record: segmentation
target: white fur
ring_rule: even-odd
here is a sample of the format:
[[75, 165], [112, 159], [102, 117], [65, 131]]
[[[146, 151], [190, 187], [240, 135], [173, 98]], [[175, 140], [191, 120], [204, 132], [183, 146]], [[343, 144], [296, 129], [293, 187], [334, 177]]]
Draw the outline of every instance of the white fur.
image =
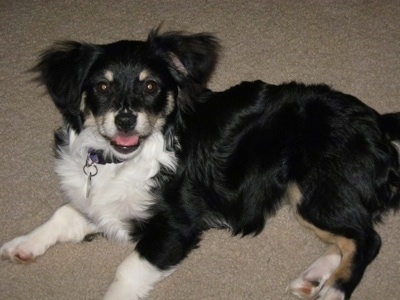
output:
[[[332, 294], [332, 291], [327, 294], [321, 290], [324, 286], [327, 281], [338, 267], [341, 261], [341, 257], [340, 253], [330, 253], [323, 256], [318, 259], [305, 271], [296, 279], [290, 284], [289, 288], [293, 294], [297, 297], [301, 299], [315, 299], [318, 295], [319, 299], [336, 299], [334, 298], [325, 297], [324, 295]], [[313, 282], [319, 283], [314, 285]]]
[[141, 299], [147, 296], [149, 292], [153, 289], [154, 285], [172, 273], [174, 269], [166, 271], [161, 271], [155, 267], [146, 260], [140, 257], [137, 252], [134, 252], [124, 260], [119, 266], [114, 279], [103, 299], [106, 300], [136, 300]]
[[[57, 159], [55, 169], [60, 179], [61, 188], [68, 203], [57, 210], [51, 218], [45, 223], [25, 236], [18, 237], [0, 247], [0, 253], [3, 258], [15, 261], [28, 262], [33, 261], [37, 256], [41, 255], [51, 246], [58, 242], [81, 242], [88, 233], [102, 232], [109, 238], [121, 242], [127, 242], [129, 238], [129, 227], [127, 222], [132, 219], [143, 219], [149, 217], [148, 208], [154, 201], [151, 189], [157, 184], [153, 178], [158, 172], [161, 165], [174, 171], [176, 167], [176, 159], [174, 153], [165, 150], [164, 138], [160, 132], [154, 132], [143, 141], [137, 150], [130, 154], [119, 154], [119, 159], [126, 159], [122, 163], [101, 165], [97, 164], [97, 174], [92, 177], [90, 193], [87, 198], [86, 189], [88, 177], [83, 170], [87, 157], [89, 148], [103, 150], [105, 155], [114, 153], [109, 141], [100, 134], [94, 119], [89, 117], [85, 125], [85, 129], [78, 134], [67, 127], [63, 128], [62, 133], [69, 144], [58, 148], [59, 159]], [[172, 272], [159, 270], [134, 252], [119, 266], [115, 279], [107, 293], [106, 299], [138, 299], [146, 295], [156, 283]]]
[[161, 164], [171, 169], [175, 169], [176, 161], [174, 154], [164, 149], [164, 139], [160, 132], [156, 132], [149, 136], [135, 152], [131, 158], [121, 163], [115, 164], [97, 165], [98, 172], [91, 180], [90, 196], [86, 199], [86, 191], [87, 175], [84, 174], [83, 169], [89, 148], [104, 149], [104, 153], [110, 152], [111, 148], [106, 140], [99, 135], [95, 126], [89, 126], [78, 135], [70, 129], [69, 133], [71, 144], [61, 149], [61, 159], [57, 160], [55, 169], [60, 179], [61, 188], [64, 192], [68, 201], [91, 220], [108, 238], [123, 242], [128, 241], [129, 237], [126, 220], [133, 219], [143, 219], [149, 217], [147, 209], [153, 202], [153, 197], [149, 190], [154, 184], [153, 178], [158, 172]]
[[320, 297], [317, 299], [326, 300], [344, 300], [345, 298], [345, 296], [343, 292], [331, 286], [325, 286], [318, 295]]
[[84, 237], [88, 234], [96, 232], [96, 227], [92, 224], [80, 213], [69, 205], [64, 205], [58, 209], [48, 221], [37, 228], [27, 235], [18, 237], [5, 244], [0, 248], [0, 252], [3, 258], [15, 261], [28, 262], [33, 261], [36, 257], [41, 255], [51, 246], [59, 242], [77, 242], [82, 241]]
[[[91, 191], [88, 198], [86, 198], [86, 190], [87, 176], [83, 171], [89, 148], [104, 149], [105, 153], [110, 152], [110, 147], [105, 139], [98, 134], [94, 126], [89, 126], [78, 135], [72, 130], [65, 129], [64, 133], [69, 135], [70, 144], [60, 149], [61, 158], [57, 160], [55, 170], [59, 177], [62, 190], [68, 203], [83, 215], [87, 216], [92, 224], [91, 226], [96, 228], [88, 231], [97, 231], [104, 233], [107, 237], [124, 243], [129, 240], [128, 224], [124, 223], [130, 219], [143, 219], [149, 217], [147, 209], [154, 201], [149, 189], [156, 184], [152, 178], [156, 175], [162, 164], [173, 171], [177, 163], [174, 155], [164, 149], [164, 139], [160, 132], [153, 133], [135, 152], [133, 157], [121, 163], [116, 164], [96, 165], [99, 173], [91, 179]], [[57, 241], [78, 241], [83, 239], [88, 230], [81, 230], [81, 234], [71, 239], [61, 238], [70, 231], [80, 226], [82, 222], [67, 222], [68, 218], [59, 210], [49, 221], [31, 233], [23, 237], [17, 238], [20, 242], [15, 241], [11, 244], [5, 244], [1, 249], [2, 255], [8, 256], [18, 244], [25, 243], [28, 239], [33, 246], [45, 250], [25, 249], [27, 253], [32, 252], [35, 256], [43, 254], [46, 249]], [[54, 224], [58, 221], [60, 228], [52, 232], [51, 228]]]

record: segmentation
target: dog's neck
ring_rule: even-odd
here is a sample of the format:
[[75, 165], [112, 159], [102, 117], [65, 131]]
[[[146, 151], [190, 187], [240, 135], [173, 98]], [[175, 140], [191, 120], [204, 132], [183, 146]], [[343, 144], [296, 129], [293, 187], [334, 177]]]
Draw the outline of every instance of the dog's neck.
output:
[[104, 155], [104, 151], [91, 148], [88, 151], [88, 155], [87, 159], [89, 159], [95, 164], [100, 164], [102, 165], [115, 163], [114, 164], [122, 163], [123, 161], [111, 155]]

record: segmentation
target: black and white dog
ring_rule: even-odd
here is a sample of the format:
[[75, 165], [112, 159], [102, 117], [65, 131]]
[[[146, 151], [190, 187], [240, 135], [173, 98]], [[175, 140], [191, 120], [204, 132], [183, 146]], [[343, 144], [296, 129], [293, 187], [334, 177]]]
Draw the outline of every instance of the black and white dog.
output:
[[400, 176], [399, 157], [400, 113], [381, 115], [352, 96], [335, 91], [324, 85], [306, 85], [294, 83], [275, 85], [260, 82], [244, 82], [223, 92], [213, 92], [204, 88], [216, 62], [219, 46], [216, 38], [208, 34], [187, 35], [177, 32], [160, 34], [153, 30], [146, 41], [124, 41], [103, 45], [63, 42], [44, 52], [35, 68], [66, 123], [55, 135], [56, 170], [68, 203], [57, 210], [51, 219], [27, 235], [18, 237], [2, 246], [1, 254], [4, 259], [26, 262], [32, 261], [57, 242], [80, 242], [88, 235], [101, 232], [108, 238], [124, 242], [137, 242], [135, 250], [118, 268], [114, 279], [104, 299], [139, 299], [145, 297], [157, 282], [169, 275], [199, 242], [203, 231], [213, 227], [226, 228], [239, 235], [257, 234], [262, 230], [267, 219], [284, 203], [290, 203], [299, 222], [332, 246], [289, 286], [294, 294], [303, 299], [348, 299], [360, 281], [366, 268], [379, 252], [381, 241], [373, 226], [389, 209], [398, 209], [400, 202]]

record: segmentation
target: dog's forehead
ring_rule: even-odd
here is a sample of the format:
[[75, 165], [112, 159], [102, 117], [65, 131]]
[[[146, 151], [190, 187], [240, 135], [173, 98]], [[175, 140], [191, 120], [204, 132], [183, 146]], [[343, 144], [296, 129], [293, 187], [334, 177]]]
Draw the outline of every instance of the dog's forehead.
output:
[[160, 54], [163, 51], [156, 51], [151, 47], [149, 47], [148, 43], [143, 41], [135, 41], [125, 40], [105, 45], [103, 45], [102, 53], [99, 58], [109, 63], [121, 63], [126, 65], [149, 64], [159, 64], [163, 60]]
[[93, 80], [105, 80], [109, 82], [122, 82], [131, 81], [132, 83], [136, 81], [145, 81], [150, 79], [155, 80], [165, 78], [160, 74], [153, 69], [144, 65], [138, 65], [134, 66], [130, 65], [119, 66], [110, 64], [112, 65], [106, 65], [100, 68], [97, 68], [92, 71], [92, 75], [89, 77]]
[[[133, 72], [132, 72], [131, 76], [137, 77], [139, 80], [140, 81], [144, 81], [149, 78], [152, 77], [153, 77], [152, 74], [151, 70], [145, 67], [142, 68], [137, 70]], [[105, 79], [110, 82], [113, 82], [115, 78], [121, 76], [120, 72], [116, 71], [116, 72], [111, 69], [107, 69], [107, 68], [103, 70], [102, 70], [100, 74]]]
[[109, 58], [114, 59], [118, 58], [121, 59], [128, 59], [134, 56], [140, 56], [146, 53], [146, 43], [142, 41], [125, 40], [121, 40], [113, 43], [102, 45], [102, 51], [103, 55]]
[[163, 62], [161, 57], [155, 54], [147, 47], [145, 42], [137, 41], [120, 41], [115, 43], [104, 45], [103, 50], [92, 67], [92, 73], [99, 75], [110, 81], [116, 80], [121, 77], [135, 77], [142, 81], [156, 74], [161, 75], [165, 70], [162, 71]]

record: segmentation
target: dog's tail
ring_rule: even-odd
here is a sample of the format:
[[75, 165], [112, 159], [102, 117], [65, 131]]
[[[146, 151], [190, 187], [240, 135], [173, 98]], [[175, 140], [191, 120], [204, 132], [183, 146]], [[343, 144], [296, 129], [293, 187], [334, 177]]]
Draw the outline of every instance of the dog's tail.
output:
[[399, 160], [399, 164], [400, 162], [400, 112], [395, 112], [397, 113], [389, 113], [381, 115], [380, 116], [379, 121], [379, 125], [381, 129], [381, 130], [384, 134], [392, 143], [396, 149], [398, 154]]
[[[387, 196], [388, 202], [384, 205], [385, 207], [382, 211], [386, 211], [391, 208], [391, 209], [398, 210], [400, 209], [400, 112], [395, 113], [382, 114], [379, 118], [379, 125], [383, 133], [386, 137], [392, 144], [395, 150], [393, 148], [393, 154], [397, 159], [392, 160], [392, 165], [387, 175], [387, 192]], [[380, 216], [376, 219], [379, 220]]]
[[398, 141], [400, 144], [400, 112], [396, 112], [398, 113], [390, 113], [381, 115], [379, 120], [381, 129], [389, 138], [389, 139], [393, 141]]

